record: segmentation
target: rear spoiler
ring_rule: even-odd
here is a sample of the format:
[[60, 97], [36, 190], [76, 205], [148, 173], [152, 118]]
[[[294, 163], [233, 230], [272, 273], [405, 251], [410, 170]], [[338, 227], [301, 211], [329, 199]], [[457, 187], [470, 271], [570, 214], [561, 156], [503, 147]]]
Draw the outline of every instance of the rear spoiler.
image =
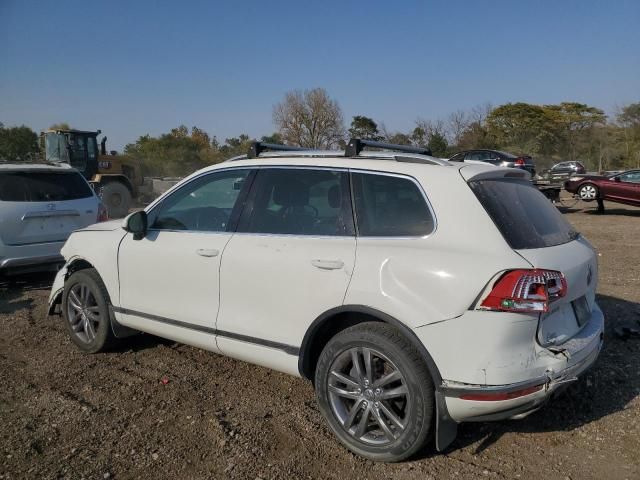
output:
[[525, 170], [514, 168], [509, 168], [497, 167], [490, 165], [465, 165], [460, 168], [460, 174], [467, 182], [474, 181], [492, 179], [499, 179], [506, 178], [522, 180], [531, 180], [531, 174]]

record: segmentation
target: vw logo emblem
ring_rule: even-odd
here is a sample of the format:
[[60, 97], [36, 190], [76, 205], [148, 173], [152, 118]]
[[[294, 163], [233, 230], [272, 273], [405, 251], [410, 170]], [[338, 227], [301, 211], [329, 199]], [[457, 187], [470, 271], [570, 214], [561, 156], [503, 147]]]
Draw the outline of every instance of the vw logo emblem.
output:
[[589, 265], [588, 268], [587, 272], [587, 276], [586, 280], [587, 282], [587, 286], [589, 286], [591, 284], [593, 275], [591, 265]]

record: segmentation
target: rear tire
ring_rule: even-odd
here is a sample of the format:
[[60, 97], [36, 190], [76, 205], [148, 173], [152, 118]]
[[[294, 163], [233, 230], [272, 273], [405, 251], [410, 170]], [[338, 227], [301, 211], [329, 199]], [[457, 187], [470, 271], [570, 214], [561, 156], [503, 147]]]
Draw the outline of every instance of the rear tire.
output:
[[131, 208], [132, 198], [131, 193], [126, 185], [118, 181], [111, 181], [104, 184], [100, 189], [100, 196], [107, 209], [110, 218], [120, 218], [126, 216]]
[[424, 444], [431, 434], [434, 422], [434, 385], [426, 365], [417, 350], [392, 326], [376, 322], [365, 322], [346, 329], [336, 335], [327, 343], [320, 356], [316, 370], [315, 380], [316, 394], [320, 410], [334, 433], [343, 444], [354, 453], [375, 461], [398, 462], [415, 454]]
[[85, 269], [73, 273], [65, 282], [62, 300], [62, 312], [66, 327], [72, 342], [85, 353], [95, 353], [106, 350], [114, 346], [118, 342], [112, 331], [110, 316], [110, 298], [102, 280], [95, 269]]

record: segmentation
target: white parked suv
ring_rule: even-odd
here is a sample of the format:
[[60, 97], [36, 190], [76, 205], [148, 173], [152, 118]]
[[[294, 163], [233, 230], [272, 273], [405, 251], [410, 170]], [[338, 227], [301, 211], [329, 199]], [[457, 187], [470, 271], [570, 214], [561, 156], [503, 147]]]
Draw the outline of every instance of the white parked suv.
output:
[[60, 249], [72, 231], [106, 219], [106, 211], [88, 183], [79, 172], [66, 165], [0, 163], [0, 275], [19, 273], [56, 268], [65, 264]]
[[[117, 222], [107, 222], [73, 233], [62, 250], [67, 264], [58, 274], [50, 298], [50, 313], [60, 309], [73, 342], [85, 352], [99, 352], [135, 329], [306, 378], [314, 383], [319, 407], [332, 431], [347, 448], [372, 460], [399, 461], [412, 455], [430, 438], [441, 451], [455, 438], [457, 423], [522, 417], [540, 408], [551, 396], [593, 364], [602, 346], [604, 318], [596, 303], [597, 265], [593, 248], [530, 183], [526, 171], [448, 162], [415, 152], [420, 150], [352, 139], [346, 151], [272, 151], [257, 143], [249, 155], [195, 172], [143, 210]], [[367, 145], [388, 150], [361, 151]]]

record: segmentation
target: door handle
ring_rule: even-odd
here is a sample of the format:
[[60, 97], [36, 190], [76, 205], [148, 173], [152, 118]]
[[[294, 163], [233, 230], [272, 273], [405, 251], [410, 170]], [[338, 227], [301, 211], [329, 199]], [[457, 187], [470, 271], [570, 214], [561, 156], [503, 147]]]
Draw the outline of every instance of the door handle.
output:
[[199, 255], [205, 257], [214, 257], [218, 255], [219, 255], [219, 251], [216, 249], [199, 249], [195, 252]]
[[340, 269], [344, 266], [344, 262], [340, 260], [329, 260], [315, 259], [310, 262], [314, 267], [325, 270], [331, 270]]

